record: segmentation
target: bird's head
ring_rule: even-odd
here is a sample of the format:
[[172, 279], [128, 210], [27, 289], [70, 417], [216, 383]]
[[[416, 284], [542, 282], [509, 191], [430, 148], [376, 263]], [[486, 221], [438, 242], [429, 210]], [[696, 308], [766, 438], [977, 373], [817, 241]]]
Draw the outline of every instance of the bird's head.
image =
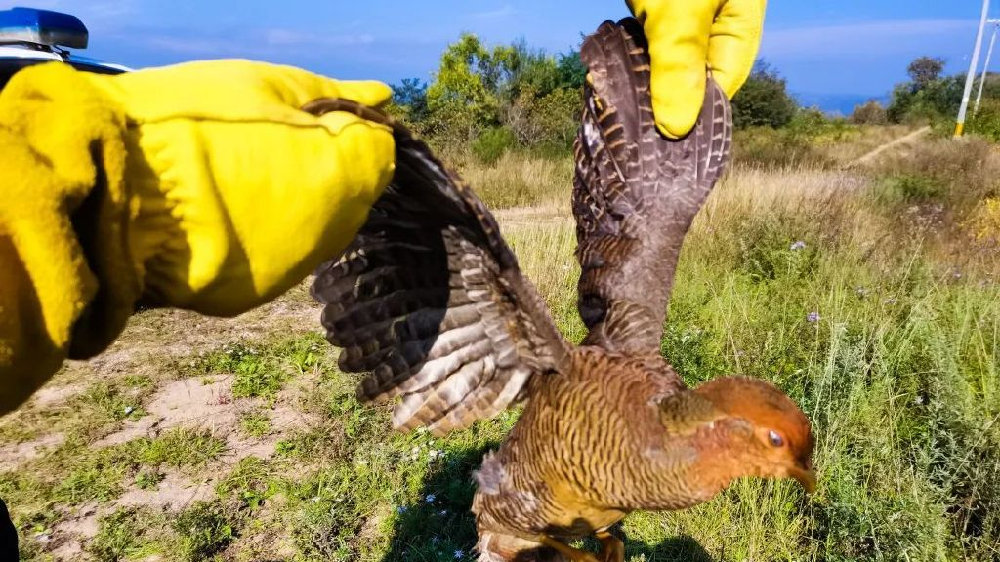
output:
[[765, 477], [794, 478], [810, 493], [815, 489], [815, 475], [812, 465], [814, 441], [809, 420], [793, 401], [773, 384], [762, 380], [740, 377], [725, 377], [706, 382], [694, 389], [694, 393], [710, 402], [727, 423], [727, 458], [732, 459], [736, 471]]

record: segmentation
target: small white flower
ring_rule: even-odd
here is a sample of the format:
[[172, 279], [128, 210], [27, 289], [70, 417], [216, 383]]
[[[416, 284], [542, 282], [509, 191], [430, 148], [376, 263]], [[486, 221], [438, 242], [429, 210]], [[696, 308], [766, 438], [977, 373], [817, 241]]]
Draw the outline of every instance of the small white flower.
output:
[[792, 251], [796, 251], [804, 249], [806, 247], [806, 243], [803, 241], [799, 240], [790, 245], [790, 250]]
[[454, 558], [457, 559], [461, 559], [464, 555], [464, 551], [460, 549], [458, 549], [454, 551]]
[[436, 499], [436, 495], [434, 494], [428, 494], [425, 499], [426, 503], [433, 503]]
[[407, 511], [407, 507], [405, 506], [398, 506], [396, 511], [398, 512], [396, 513], [402, 514], [406, 512]]

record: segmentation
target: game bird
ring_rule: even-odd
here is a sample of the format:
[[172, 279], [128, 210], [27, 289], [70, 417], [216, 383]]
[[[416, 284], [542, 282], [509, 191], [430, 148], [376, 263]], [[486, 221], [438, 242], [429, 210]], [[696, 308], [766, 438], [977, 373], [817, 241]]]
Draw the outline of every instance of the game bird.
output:
[[[319, 266], [312, 291], [323, 306], [322, 321], [329, 341], [343, 350], [338, 363], [345, 372], [368, 373], [357, 390], [363, 401], [396, 400], [392, 422], [401, 430], [424, 426], [440, 435], [491, 417], [514, 405], [525, 405], [518, 422], [497, 451], [487, 454], [476, 474], [478, 486], [473, 505], [479, 536], [478, 548], [481, 561], [546, 560], [623, 561], [624, 545], [608, 529], [632, 510], [676, 510], [710, 500], [739, 476], [795, 478], [811, 491], [813, 438], [809, 421], [792, 400], [769, 382], [740, 377], [719, 378], [690, 389], [660, 354], [660, 341], [679, 254], [688, 228], [728, 162], [732, 126], [729, 100], [709, 75], [703, 108], [694, 130], [682, 140], [668, 140], [655, 129], [649, 93], [649, 60], [641, 24], [631, 18], [615, 23], [607, 21], [582, 44], [581, 56], [588, 69], [581, 124], [574, 146], [576, 167], [572, 200], [581, 269], [577, 309], [590, 332], [579, 346], [570, 345], [560, 334], [537, 290], [523, 275], [493, 216], [472, 190], [403, 127], [372, 109], [342, 100], [317, 100], [304, 107], [311, 112], [349, 111], [392, 128], [398, 146], [395, 177], [342, 257]], [[594, 534], [603, 544], [598, 556], [569, 546], [570, 541]]]

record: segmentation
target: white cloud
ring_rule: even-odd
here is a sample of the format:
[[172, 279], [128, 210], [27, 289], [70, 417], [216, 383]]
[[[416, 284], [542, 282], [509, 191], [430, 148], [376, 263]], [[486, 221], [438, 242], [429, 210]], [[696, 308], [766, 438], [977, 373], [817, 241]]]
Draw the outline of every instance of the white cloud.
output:
[[879, 56], [909, 54], [915, 52], [925, 52], [932, 55], [953, 50], [954, 45], [967, 43], [970, 50], [975, 38], [977, 22], [972, 20], [939, 19], [935, 20], [892, 20], [870, 21], [845, 24], [766, 30], [763, 37], [761, 55], [767, 58], [790, 60], [812, 58], [836, 58], [879, 55]]
[[373, 35], [363, 33], [351, 34], [333, 34], [329, 35], [284, 28], [272, 28], [264, 31], [264, 42], [269, 45], [277, 47], [289, 46], [304, 47], [314, 46], [319, 47], [338, 47], [364, 45], [374, 43]]
[[498, 19], [508, 17], [516, 14], [517, 12], [513, 5], [509, 4], [504, 4], [504, 5], [496, 9], [489, 11], [474, 13], [469, 16], [476, 19]]

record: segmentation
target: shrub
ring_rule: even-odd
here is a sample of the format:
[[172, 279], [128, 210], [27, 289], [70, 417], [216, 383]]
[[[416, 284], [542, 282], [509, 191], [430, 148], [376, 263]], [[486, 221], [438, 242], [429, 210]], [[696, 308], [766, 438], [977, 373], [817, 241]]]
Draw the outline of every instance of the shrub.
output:
[[781, 168], [793, 166], [810, 166], [823, 167], [831, 164], [831, 160], [810, 141], [808, 137], [788, 130], [775, 130], [765, 126], [735, 131], [733, 143], [733, 164], [745, 164], [751, 166], [765, 168]]
[[967, 122], [967, 131], [981, 136], [991, 141], [996, 142], [1000, 141], [1000, 100], [990, 99], [983, 99], [978, 112]]
[[488, 164], [493, 164], [506, 152], [517, 144], [517, 139], [514, 133], [508, 127], [498, 127], [483, 131], [471, 145], [471, 149], [474, 155], [482, 162]]
[[506, 125], [514, 134], [519, 143], [526, 146], [557, 146], [564, 151], [568, 151], [578, 128], [581, 103], [580, 91], [576, 89], [560, 88], [540, 97], [531, 89], [524, 89], [506, 110], [503, 119]]
[[744, 128], [762, 126], [781, 127], [789, 123], [795, 114], [797, 105], [788, 93], [786, 87], [786, 81], [764, 60], [757, 62], [749, 78], [733, 99], [733, 119], [735, 128]]
[[893, 205], [904, 203], [921, 203], [936, 199], [943, 195], [945, 188], [941, 181], [929, 176], [914, 174], [907, 174], [883, 179], [877, 187], [875, 193], [878, 200], [884, 204]]
[[862, 104], [856, 105], [850, 119], [852, 123], [860, 125], [883, 125], [888, 123], [888, 114], [886, 109], [876, 100], [870, 100]]

